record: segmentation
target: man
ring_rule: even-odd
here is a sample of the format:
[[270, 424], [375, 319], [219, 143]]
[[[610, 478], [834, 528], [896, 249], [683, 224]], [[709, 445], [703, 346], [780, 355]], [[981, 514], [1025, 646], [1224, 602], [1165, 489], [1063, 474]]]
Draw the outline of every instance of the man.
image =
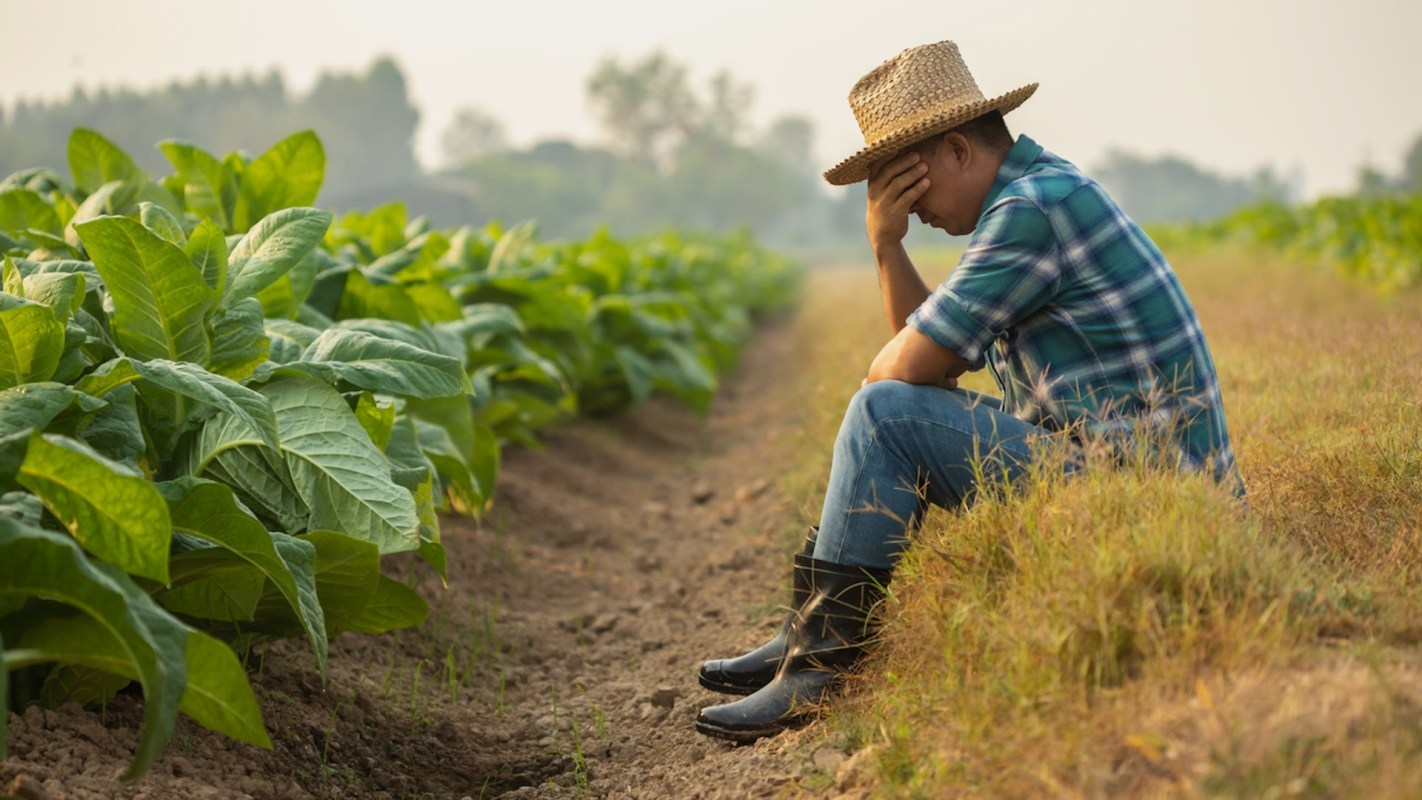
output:
[[[979, 481], [1011, 480], [1022, 474], [1038, 443], [1054, 433], [1130, 454], [1144, 438], [1161, 457], [1185, 472], [1205, 471], [1240, 490], [1214, 366], [1192, 307], [1159, 250], [1092, 180], [1024, 135], [1013, 141], [1001, 116], [1031, 97], [1035, 83], [989, 100], [983, 97], [953, 42], [906, 49], [855, 84], [849, 98], [867, 146], [824, 174], [832, 185], [868, 180], [866, 230], [878, 267], [883, 306], [894, 335], [870, 364], [863, 386], [851, 402], [837, 440], [820, 526], [795, 558], [793, 610], [773, 641], [741, 657], [704, 663], [699, 678], [706, 688], [750, 696], [702, 710], [695, 725], [703, 734], [748, 742], [794, 725], [863, 652], [872, 612], [927, 501], [954, 509], [971, 501]], [[960, 262], [944, 284], [930, 292], [902, 246], [910, 214], [953, 235], [974, 234]], [[997, 399], [956, 389], [958, 375], [988, 366], [1003, 395]]]

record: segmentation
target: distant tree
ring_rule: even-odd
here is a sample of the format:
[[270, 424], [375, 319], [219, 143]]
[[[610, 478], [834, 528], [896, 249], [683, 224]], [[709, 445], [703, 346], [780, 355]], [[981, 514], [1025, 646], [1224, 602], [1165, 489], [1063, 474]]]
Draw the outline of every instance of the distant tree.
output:
[[327, 153], [327, 168], [324, 192], [337, 195], [367, 186], [395, 185], [407, 181], [419, 171], [414, 155], [414, 136], [420, 113], [409, 100], [405, 78], [397, 64], [387, 56], [376, 60], [364, 75], [323, 73], [297, 112], [302, 125], [314, 128], [322, 138]]
[[613, 58], [607, 58], [598, 65], [586, 84], [587, 97], [594, 114], [608, 133], [611, 149], [628, 158], [658, 163], [668, 150], [667, 139], [677, 135], [685, 136], [696, 125], [697, 103], [688, 82], [686, 69], [661, 52], [655, 52], [641, 61], [625, 66]]
[[167, 175], [173, 169], [154, 145], [166, 138], [188, 139], [220, 156], [234, 150], [257, 153], [294, 131], [309, 127], [319, 132], [327, 152], [327, 171], [320, 202], [340, 202], [341, 196], [409, 181], [418, 171], [412, 145], [418, 114], [409, 100], [404, 76], [392, 59], [379, 59], [363, 74], [324, 73], [306, 98], [291, 97], [279, 72], [273, 70], [261, 75], [202, 77], [144, 92], [105, 86], [89, 91], [77, 86], [66, 100], [49, 103], [20, 100], [0, 126], [0, 177], [23, 168], [42, 166], [67, 172], [66, 146], [72, 129], [79, 126], [95, 128], [127, 151], [141, 167], [156, 176]]
[[1126, 212], [1139, 222], [1207, 221], [1221, 217], [1241, 206], [1254, 202], [1280, 190], [1283, 185], [1269, 170], [1259, 172], [1252, 178], [1228, 178], [1200, 167], [1182, 158], [1171, 156], [1147, 158], [1114, 149], [1094, 171], [1098, 179], [1113, 195]]
[[504, 126], [498, 119], [483, 110], [470, 106], [464, 106], [457, 110], [453, 119], [441, 135], [441, 148], [445, 163], [451, 166], [464, 165], [482, 156], [504, 150], [506, 146]]

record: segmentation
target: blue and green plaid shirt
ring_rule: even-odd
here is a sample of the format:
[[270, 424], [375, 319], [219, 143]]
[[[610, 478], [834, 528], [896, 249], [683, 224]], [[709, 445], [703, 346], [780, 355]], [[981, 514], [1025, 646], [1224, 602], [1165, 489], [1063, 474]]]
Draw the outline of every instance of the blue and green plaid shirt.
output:
[[959, 264], [948, 278], [908, 319], [909, 325], [967, 361], [973, 371], [988, 365], [1003, 394], [1003, 410], [1030, 423], [1127, 446], [1142, 429], [1160, 433], [1178, 445], [1180, 467], [1187, 471], [1210, 470], [1218, 480], [1238, 481], [1214, 364], [1192, 305], [1159, 249], [1092, 179], [1023, 135], [1010, 150], [985, 201], [979, 223]]

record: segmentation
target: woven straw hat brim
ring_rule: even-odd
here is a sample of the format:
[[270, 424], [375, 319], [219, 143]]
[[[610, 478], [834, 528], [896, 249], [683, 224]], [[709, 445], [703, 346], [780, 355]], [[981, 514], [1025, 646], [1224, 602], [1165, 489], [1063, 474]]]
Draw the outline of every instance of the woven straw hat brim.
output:
[[1037, 90], [1039, 84], [1033, 83], [996, 97], [946, 107], [939, 113], [920, 120], [909, 126], [894, 130], [870, 143], [853, 155], [823, 173], [823, 177], [832, 185], [847, 185], [867, 180], [870, 166], [879, 159], [892, 154], [896, 150], [950, 129], [977, 117], [995, 110], [1005, 114], [1020, 106]]

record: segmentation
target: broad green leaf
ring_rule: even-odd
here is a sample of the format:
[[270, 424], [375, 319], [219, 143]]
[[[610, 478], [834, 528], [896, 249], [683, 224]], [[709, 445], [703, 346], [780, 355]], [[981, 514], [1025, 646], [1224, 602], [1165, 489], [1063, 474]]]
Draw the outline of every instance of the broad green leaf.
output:
[[28, 189], [20, 188], [13, 188], [0, 192], [0, 230], [11, 232], [22, 232], [28, 229], [33, 229], [56, 235], [62, 235], [63, 226], [54, 208], [37, 193]]
[[181, 198], [187, 210], [199, 217], [211, 217], [224, 229], [230, 227], [237, 196], [237, 183], [235, 178], [217, 158], [196, 145], [181, 140], [171, 139], [159, 143], [159, 148], [173, 165], [182, 186]]
[[[24, 236], [35, 248], [29, 253], [29, 258], [41, 261], [48, 261], [80, 258], [84, 256], [76, 245], [69, 243], [68, 238], [53, 236], [44, 232], [31, 229], [24, 232]], [[66, 228], [66, 236], [72, 233], [72, 229]], [[77, 243], [77, 234], [74, 239]]]
[[80, 224], [107, 215], [121, 215], [129, 210], [137, 197], [137, 192], [132, 184], [121, 181], [113, 181], [105, 184], [88, 196], [77, 208], [65, 227], [64, 238], [66, 244], [75, 248], [82, 248], [82, 241], [77, 229]]
[[418, 348], [440, 353], [438, 340], [423, 325], [412, 325], [394, 320], [377, 318], [357, 318], [338, 321], [330, 327], [345, 330], [360, 331], [384, 339], [399, 341]]
[[336, 328], [325, 331], [307, 348], [298, 362], [287, 367], [301, 369], [330, 382], [343, 381], [358, 388], [386, 394], [419, 398], [429, 398], [468, 394], [472, 388], [458, 360], [397, 341], [382, 338], [360, 331]]
[[26, 429], [4, 436], [0, 436], [0, 492], [8, 493], [17, 489], [21, 488], [16, 480], [27, 453], [29, 441], [34, 429]]
[[6, 255], [0, 263], [0, 290], [20, 299], [25, 299], [24, 282], [24, 277], [15, 262], [10, 256]]
[[481, 510], [493, 498], [501, 457], [500, 442], [492, 429], [477, 424], [474, 429], [474, 447], [467, 452], [466, 459], [470, 469], [478, 495], [474, 508], [475, 512]]
[[254, 296], [290, 271], [320, 243], [331, 223], [331, 214], [312, 208], [292, 207], [275, 211], [263, 218], [232, 248], [229, 257], [229, 286], [223, 301], [228, 304], [244, 298]]
[[393, 320], [413, 326], [420, 326], [424, 319], [419, 307], [401, 284], [385, 279], [374, 282], [359, 271], [352, 271], [346, 276], [344, 289], [335, 312], [337, 317], [344, 320], [366, 318]]
[[144, 201], [139, 203], [139, 219], [142, 224], [160, 237], [181, 248], [186, 246], [187, 237], [181, 225], [171, 212], [162, 206], [152, 202]]
[[[308, 379], [283, 376], [264, 387], [262, 391], [271, 401], [276, 416], [289, 483], [309, 510], [309, 516], [295, 532], [320, 529], [335, 530], [377, 544], [383, 554], [417, 549], [419, 523], [410, 492], [391, 482], [385, 456], [375, 448], [342, 396], [330, 386]], [[235, 463], [237, 453], [228, 449], [216, 457], [230, 476], [250, 478], [246, 465]], [[262, 490], [262, 486], [242, 486], [244, 494]]]
[[50, 307], [58, 321], [65, 322], [82, 306], [86, 289], [86, 282], [83, 273], [71, 274], [55, 272], [45, 272], [22, 277], [25, 299]]
[[219, 296], [225, 292], [228, 267], [228, 253], [226, 238], [221, 229], [209, 219], [206, 219], [195, 228], [184, 249], [208, 286], [214, 290]]
[[[391, 438], [391, 432], [396, 416], [395, 403], [380, 404], [369, 391], [361, 393], [354, 410], [357, 419], [377, 448], [384, 451]], [[0, 424], [0, 435], [5, 431]], [[3, 401], [3, 394], [0, 394], [0, 401]], [[2, 411], [4, 405], [0, 405]]]
[[476, 446], [476, 433], [471, 405], [467, 396], [451, 396], [442, 398], [411, 400], [405, 404], [405, 415], [443, 430], [451, 441], [451, 452], [463, 454], [473, 451]]
[[[187, 682], [186, 654], [188, 630], [158, 606], [122, 572], [110, 564], [93, 562], [84, 556], [74, 542], [61, 534], [30, 528], [0, 517], [0, 596], [41, 597], [75, 607], [97, 621], [119, 644], [133, 666], [144, 692], [144, 725], [139, 744], [126, 778], [141, 776], [160, 754], [173, 729]], [[7, 643], [5, 658], [7, 670], [53, 660], [43, 649], [29, 649], [21, 642]], [[35, 632], [43, 632], [47, 626], [36, 626]], [[69, 644], [85, 645], [83, 640]]]
[[448, 558], [446, 548], [437, 541], [422, 540], [418, 554], [440, 577], [444, 588], [448, 589]]
[[343, 626], [343, 630], [364, 633], [382, 633], [390, 630], [420, 626], [428, 614], [428, 605], [414, 590], [404, 584], [381, 575], [374, 593], [358, 617], [349, 621]]
[[417, 552], [420, 558], [432, 567], [440, 577], [444, 588], [448, 589], [447, 553], [440, 541], [440, 532], [437, 506], [434, 495], [434, 481], [431, 479], [420, 484], [412, 493], [414, 497], [421, 522], [420, 536], [421, 542]]
[[[22, 491], [8, 491], [0, 494], [0, 516], [6, 516], [23, 524], [40, 527], [43, 515], [43, 506], [39, 499], [32, 494]], [[3, 607], [4, 600], [0, 600], [0, 618], [10, 611]]]
[[[317, 657], [319, 670], [324, 682], [327, 674], [327, 638], [330, 634], [323, 607], [318, 591], [318, 551], [313, 543], [300, 538], [282, 533], [272, 533], [272, 539], [278, 553], [289, 569], [295, 582], [299, 606], [299, 618], [309, 637]], [[286, 604], [290, 607], [290, 600], [283, 590], [279, 589]], [[269, 581], [268, 589], [275, 585]]]
[[256, 299], [260, 302], [266, 316], [291, 318], [295, 316], [312, 291], [318, 270], [323, 262], [321, 249], [313, 249], [283, 276], [256, 294]]
[[343, 244], [349, 239], [368, 247], [367, 258], [377, 258], [400, 249], [407, 241], [405, 232], [408, 222], [407, 213], [403, 203], [394, 202], [382, 205], [365, 212], [353, 211], [344, 215], [333, 233], [336, 243]]
[[92, 193], [108, 182], [121, 181], [136, 186], [148, 183], [147, 174], [119, 147], [95, 131], [84, 128], [75, 128], [71, 133], [68, 144], [68, 159], [75, 185], [83, 193]]
[[457, 448], [447, 429], [419, 419], [415, 420], [420, 447], [437, 470], [444, 488], [469, 508], [478, 508], [487, 496], [482, 487], [478, 487], [466, 461], [466, 452]]
[[60, 260], [37, 261], [28, 259], [13, 259], [14, 264], [22, 275], [27, 278], [37, 275], [50, 274], [82, 275], [85, 279], [86, 288], [103, 287], [103, 282], [97, 270], [90, 261]]
[[[227, 559], [223, 566], [214, 567], [207, 563], [198, 575], [186, 576], [170, 589], [158, 593], [156, 599], [167, 609], [188, 618], [233, 622], [247, 622], [253, 619], [264, 590], [265, 578], [260, 571], [248, 565], [234, 561], [221, 550], [216, 556]], [[194, 553], [174, 555], [171, 564], [176, 579], [180, 570], [193, 570]]]
[[316, 530], [297, 538], [314, 546], [315, 556], [314, 569], [315, 585], [328, 627], [333, 632], [343, 629], [359, 617], [376, 592], [381, 574], [379, 548], [374, 544], [332, 531]]
[[[290, 566], [279, 554], [271, 533], [254, 517], [236, 504], [231, 488], [226, 485], [204, 481], [189, 481], [186, 494], [173, 501], [170, 510], [174, 529], [215, 545], [253, 567], [285, 598], [293, 613], [300, 621], [313, 647], [323, 675], [326, 667], [327, 643], [324, 621], [319, 603], [312, 597], [303, 596], [302, 587]], [[202, 552], [174, 556], [175, 570], [178, 561], [188, 562], [205, 558]], [[258, 583], [258, 599], [262, 593]]]
[[166, 504], [152, 483], [72, 439], [35, 433], [29, 439], [27, 452], [16, 481], [37, 495], [48, 509], [89, 552], [127, 572], [166, 584], [168, 580], [168, 552], [172, 531]]
[[463, 308], [450, 293], [447, 287], [437, 283], [428, 281], [423, 281], [405, 285], [405, 290], [420, 309], [424, 318], [432, 322], [458, 321], [462, 318]]
[[[269, 748], [270, 742], [263, 725], [260, 710], [245, 673], [233, 652], [227, 645], [205, 633], [188, 628], [185, 651], [186, 683], [177, 709], [203, 726], [237, 740]], [[98, 619], [81, 614], [69, 613], [46, 620], [43, 626], [28, 629], [19, 646], [45, 653], [48, 660], [91, 668], [132, 680], [140, 679], [138, 666], [120, 641]]]
[[54, 374], [64, 351], [65, 337], [64, 326], [56, 319], [53, 311], [47, 306], [12, 298], [8, 300], [0, 293], [0, 390], [27, 383], [49, 380]]
[[205, 727], [234, 739], [270, 749], [271, 743], [265, 730], [260, 709], [241, 664], [227, 644], [199, 631], [189, 631], [186, 654], [188, 680], [179, 710]]
[[209, 369], [214, 373], [236, 380], [244, 380], [252, 375], [253, 371], [268, 360], [270, 344], [265, 328], [265, 320], [261, 304], [254, 298], [247, 298], [228, 306], [220, 307], [209, 323], [213, 347]]
[[258, 220], [278, 210], [298, 206], [309, 206], [315, 201], [324, 177], [325, 151], [315, 132], [308, 130], [291, 135], [276, 144], [246, 165], [240, 180], [240, 186], [233, 219], [235, 230], [246, 231]]
[[274, 529], [303, 531], [310, 511], [294, 488], [284, 455], [262, 445], [250, 427], [230, 415], [219, 415], [206, 423], [188, 455], [184, 472], [190, 475], [198, 475], [231, 486], [243, 502]]
[[277, 365], [299, 360], [306, 349], [320, 334], [319, 330], [292, 320], [280, 319], [266, 319], [264, 325], [266, 334], [270, 343], [269, 360]]
[[52, 378], [55, 382], [71, 383], [77, 379], [90, 364], [85, 348], [89, 341], [88, 330], [74, 319], [70, 318], [65, 321], [65, 337], [60, 359]]
[[[205, 406], [231, 414], [253, 429], [259, 440], [274, 450], [278, 445], [276, 422], [270, 403], [261, 394], [230, 379], [210, 372], [194, 364], [164, 360], [138, 361], [128, 358], [119, 358], [107, 362], [79, 381], [77, 388], [91, 395], [101, 397], [114, 387], [140, 379], [157, 387]], [[188, 421], [185, 417], [170, 421], [179, 428]]]
[[525, 221], [514, 226], [501, 236], [490, 255], [487, 272], [496, 273], [508, 270], [514, 266], [521, 255], [534, 244], [537, 232], [536, 224], [531, 221]]
[[105, 458], [137, 469], [148, 448], [139, 416], [137, 390], [131, 385], [122, 385], [109, 390], [103, 396], [104, 407], [94, 412], [90, 421], [79, 430], [78, 437]]
[[0, 390], [0, 438], [29, 429], [44, 431], [59, 416], [72, 408], [78, 408], [87, 413], [96, 411], [103, 407], [103, 402], [65, 385], [53, 382], [35, 382]]
[[157, 236], [136, 221], [122, 217], [101, 217], [76, 226], [113, 299], [114, 309], [111, 324], [115, 338], [126, 354], [141, 360], [168, 359], [206, 365], [212, 348], [204, 322], [217, 297], [184, 251]]

